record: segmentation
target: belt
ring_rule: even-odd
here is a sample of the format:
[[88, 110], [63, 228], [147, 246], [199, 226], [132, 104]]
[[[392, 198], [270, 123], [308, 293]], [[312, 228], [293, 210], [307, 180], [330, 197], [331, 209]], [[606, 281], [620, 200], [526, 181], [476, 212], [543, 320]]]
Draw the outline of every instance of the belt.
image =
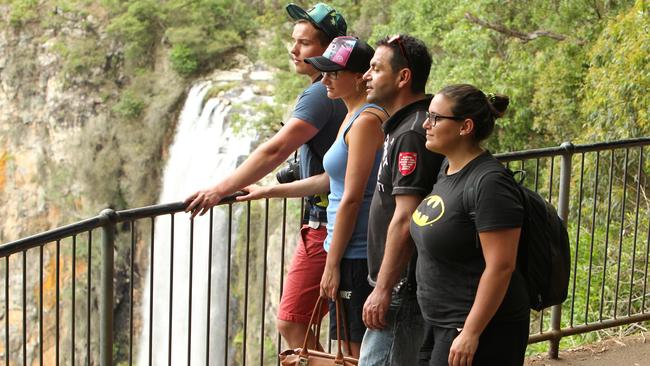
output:
[[326, 226], [326, 222], [322, 222], [313, 220], [309, 220], [307, 224], [307, 226], [313, 229], [317, 229], [321, 226]]

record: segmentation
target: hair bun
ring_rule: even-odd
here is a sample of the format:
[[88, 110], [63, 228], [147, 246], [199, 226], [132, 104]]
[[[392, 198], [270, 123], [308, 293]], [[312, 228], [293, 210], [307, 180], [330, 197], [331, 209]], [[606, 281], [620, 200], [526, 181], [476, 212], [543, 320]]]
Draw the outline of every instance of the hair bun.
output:
[[507, 108], [509, 104], [509, 97], [504, 95], [496, 95], [492, 93], [488, 93], [486, 96], [489, 104], [491, 108], [490, 108], [495, 118], [503, 117]]

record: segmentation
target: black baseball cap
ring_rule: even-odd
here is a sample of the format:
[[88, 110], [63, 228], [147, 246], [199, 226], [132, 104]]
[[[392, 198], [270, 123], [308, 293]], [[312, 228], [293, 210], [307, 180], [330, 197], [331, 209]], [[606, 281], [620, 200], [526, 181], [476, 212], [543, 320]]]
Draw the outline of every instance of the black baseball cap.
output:
[[342, 15], [337, 12], [334, 8], [324, 3], [318, 3], [308, 10], [306, 11], [294, 3], [290, 3], [285, 7], [290, 17], [295, 20], [305, 19], [322, 31], [331, 39], [340, 36], [346, 35], [347, 29], [347, 25], [345, 20]]
[[322, 56], [306, 58], [304, 61], [310, 64], [319, 71], [331, 71], [348, 70], [356, 72], [364, 72], [368, 70], [370, 66], [370, 62], [374, 54], [374, 49], [365, 42], [355, 37], [347, 36], [342, 36], [334, 39], [330, 44]]

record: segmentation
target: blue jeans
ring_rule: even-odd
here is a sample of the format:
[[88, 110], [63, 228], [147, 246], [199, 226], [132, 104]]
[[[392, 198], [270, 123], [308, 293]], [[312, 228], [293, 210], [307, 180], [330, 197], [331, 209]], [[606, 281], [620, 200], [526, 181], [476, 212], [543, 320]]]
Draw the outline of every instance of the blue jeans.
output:
[[425, 324], [414, 292], [404, 291], [404, 293], [393, 295], [389, 309], [386, 315], [387, 326], [381, 330], [367, 330], [362, 341], [359, 366], [411, 365], [416, 365], [424, 333]]

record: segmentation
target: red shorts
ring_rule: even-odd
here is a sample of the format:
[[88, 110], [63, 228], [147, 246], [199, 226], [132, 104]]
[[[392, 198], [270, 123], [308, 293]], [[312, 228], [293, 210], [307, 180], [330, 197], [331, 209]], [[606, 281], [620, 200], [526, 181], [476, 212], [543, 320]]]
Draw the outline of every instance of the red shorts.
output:
[[[326, 261], [327, 254], [323, 248], [323, 244], [327, 235], [326, 227], [322, 225], [317, 229], [313, 229], [304, 224], [300, 231], [300, 238], [284, 283], [283, 291], [278, 312], [278, 319], [286, 321], [308, 324], [316, 302], [320, 294], [320, 284]], [[325, 315], [328, 309], [328, 305], [325, 301], [321, 314]]]

